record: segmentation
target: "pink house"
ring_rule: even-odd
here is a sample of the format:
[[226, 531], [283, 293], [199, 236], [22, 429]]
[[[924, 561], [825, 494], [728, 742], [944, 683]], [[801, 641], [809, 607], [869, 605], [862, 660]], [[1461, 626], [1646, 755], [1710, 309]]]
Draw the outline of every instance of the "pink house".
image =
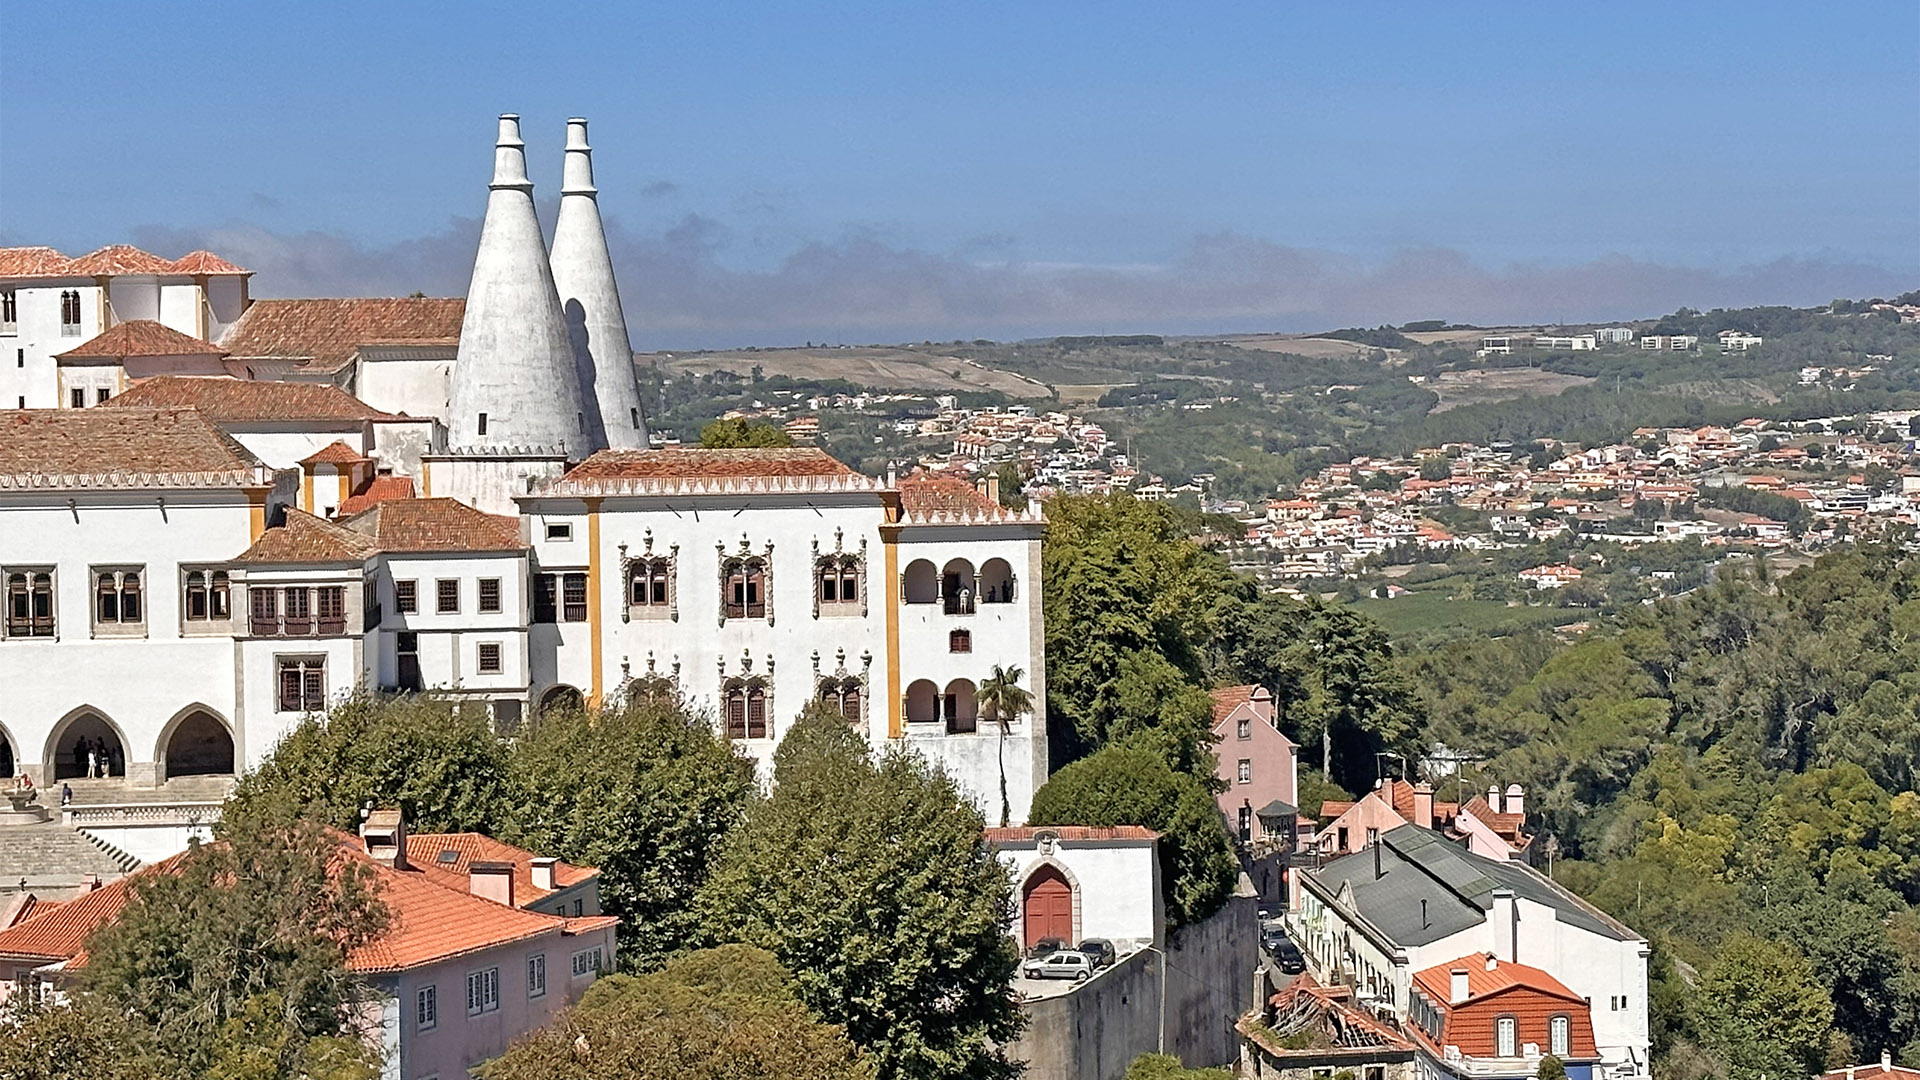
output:
[[[408, 835], [397, 810], [371, 813], [359, 837], [339, 833], [341, 857], [371, 865], [390, 919], [381, 936], [348, 954], [348, 965], [375, 993], [366, 1011], [368, 1033], [386, 1052], [385, 1076], [408, 1080], [450, 1080], [503, 1051], [515, 1037], [546, 1024], [614, 963], [616, 918], [598, 914], [597, 871], [546, 859], [477, 834]], [[170, 872], [178, 856], [57, 905], [46, 906], [0, 930], [0, 990], [13, 991], [36, 985], [58, 991], [85, 962], [84, 939], [123, 910], [129, 885], [145, 875]]]
[[1351, 802], [1328, 801], [1321, 806], [1321, 824], [1308, 843], [1324, 856], [1335, 857], [1371, 846], [1381, 834], [1409, 823], [1440, 832], [1462, 843], [1474, 854], [1501, 859], [1526, 857], [1532, 838], [1525, 830], [1524, 791], [1519, 785], [1510, 785], [1504, 793], [1495, 785], [1483, 796], [1478, 795], [1464, 804], [1436, 800], [1431, 786], [1423, 782], [1416, 784], [1396, 779], [1384, 779], [1358, 800]]
[[1291, 821], [1297, 813], [1297, 745], [1276, 727], [1272, 696], [1264, 687], [1248, 685], [1212, 690], [1217, 778], [1227, 786], [1216, 801], [1233, 835], [1244, 844], [1277, 843], [1291, 849], [1293, 836], [1268, 836], [1260, 821], [1262, 817]]

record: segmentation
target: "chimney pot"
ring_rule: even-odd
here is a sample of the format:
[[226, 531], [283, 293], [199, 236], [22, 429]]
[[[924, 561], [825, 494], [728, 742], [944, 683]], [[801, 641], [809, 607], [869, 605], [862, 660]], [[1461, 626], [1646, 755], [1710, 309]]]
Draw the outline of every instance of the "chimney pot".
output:
[[1492, 906], [1488, 916], [1492, 925], [1495, 949], [1493, 954], [1510, 963], [1517, 962], [1517, 930], [1518, 914], [1515, 894], [1511, 889], [1499, 888], [1492, 893]]
[[1434, 819], [1434, 794], [1431, 785], [1423, 781], [1413, 786], [1414, 824], [1424, 828], [1433, 828], [1435, 824]]
[[1486, 970], [1491, 971], [1497, 970], [1498, 966], [1498, 959], [1494, 953], [1488, 953], [1485, 957], [1485, 966]]
[[1467, 1001], [1469, 997], [1468, 971], [1463, 968], [1455, 968], [1450, 970], [1450, 1004], [1458, 1005]]
[[537, 857], [531, 860], [531, 875], [533, 887], [544, 892], [552, 892], [557, 888], [556, 869], [558, 859], [553, 857]]
[[402, 811], [398, 809], [367, 810], [360, 830], [365, 852], [373, 862], [403, 871], [408, 868], [406, 827]]
[[1513, 815], [1525, 815], [1525, 795], [1524, 788], [1518, 784], [1511, 784], [1506, 788], [1504, 812]]
[[498, 861], [475, 861], [469, 864], [469, 877], [470, 893], [475, 896], [494, 901], [510, 907], [515, 906], [515, 895], [513, 869], [513, 863]]

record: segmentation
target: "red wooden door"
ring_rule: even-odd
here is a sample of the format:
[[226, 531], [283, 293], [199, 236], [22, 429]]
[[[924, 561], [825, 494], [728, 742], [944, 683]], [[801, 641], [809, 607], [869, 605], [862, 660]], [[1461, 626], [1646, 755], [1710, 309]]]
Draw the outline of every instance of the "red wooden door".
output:
[[1023, 895], [1023, 905], [1025, 944], [1030, 947], [1045, 938], [1054, 938], [1071, 945], [1074, 939], [1072, 915], [1073, 899], [1071, 887], [1056, 868], [1043, 867], [1028, 880]]

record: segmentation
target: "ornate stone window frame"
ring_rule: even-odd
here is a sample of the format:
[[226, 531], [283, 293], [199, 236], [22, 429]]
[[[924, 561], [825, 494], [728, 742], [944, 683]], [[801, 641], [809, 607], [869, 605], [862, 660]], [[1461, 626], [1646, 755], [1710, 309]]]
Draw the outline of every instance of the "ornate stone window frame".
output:
[[624, 656], [621, 661], [622, 679], [618, 693], [623, 702], [631, 703], [636, 700], [657, 699], [678, 703], [681, 699], [681, 664], [677, 656], [673, 661], [670, 674], [661, 674], [656, 667], [657, 661], [651, 649], [646, 656], [646, 671], [637, 677], [633, 675], [631, 661]]
[[[630, 622], [636, 617], [644, 619], [664, 619], [677, 622], [679, 617], [678, 590], [678, 543], [670, 545], [664, 555], [655, 553], [653, 533], [650, 528], [644, 532], [642, 553], [636, 556], [628, 556], [628, 544], [619, 544], [623, 595], [622, 622]], [[633, 603], [633, 589], [635, 573], [664, 573], [667, 589], [666, 603], [662, 605]], [[724, 623], [724, 603], [721, 616]]]
[[848, 671], [845, 648], [836, 649], [836, 668], [830, 673], [822, 674], [820, 654], [816, 651], [812, 654], [814, 693], [815, 700], [830, 700], [840, 707], [844, 718], [843, 694], [856, 691], [859, 696], [859, 716], [847, 718], [850, 723], [856, 723], [865, 729], [872, 701], [871, 684], [872, 653], [868, 651], [862, 653], [860, 670], [856, 673]]
[[[767, 541], [762, 552], [753, 552], [747, 535], [742, 533], [737, 552], [729, 553], [724, 541], [717, 541], [719, 605], [718, 625], [724, 627], [729, 617], [730, 598], [728, 588], [731, 579], [736, 571], [748, 572], [758, 568], [762, 586], [761, 604], [767, 625], [774, 626], [775, 612], [773, 593], [773, 541]], [[735, 616], [742, 618], [757, 618], [760, 616]]]
[[[817, 536], [813, 541], [813, 571], [811, 588], [814, 619], [821, 618], [823, 609], [822, 578], [829, 569], [843, 573], [851, 569], [856, 576], [858, 596], [858, 615], [863, 618], [868, 615], [867, 539], [862, 538], [857, 552], [847, 552], [844, 548], [844, 530], [836, 527], [834, 539], [834, 551], [822, 554]], [[847, 611], [854, 602], [843, 599], [830, 603], [831, 609], [837, 613]]]
[[[743, 651], [738, 674], [727, 675], [725, 657], [718, 659], [719, 689], [719, 720], [721, 733], [731, 741], [749, 741], [775, 738], [774, 661], [770, 654], [767, 658], [764, 673], [756, 672], [751, 652]], [[744, 706], [742, 721], [743, 735], [735, 736], [730, 732], [728, 713], [730, 695], [735, 692], [750, 694], [756, 690], [760, 691], [765, 711], [765, 735], [752, 736], [750, 704]]]

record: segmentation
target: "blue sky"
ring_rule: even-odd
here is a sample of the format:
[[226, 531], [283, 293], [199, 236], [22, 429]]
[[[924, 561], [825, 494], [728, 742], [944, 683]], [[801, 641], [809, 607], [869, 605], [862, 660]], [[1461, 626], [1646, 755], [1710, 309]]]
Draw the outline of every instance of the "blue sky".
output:
[[586, 114], [638, 345], [1157, 329], [1289, 329], [1423, 317], [1541, 320], [1646, 316], [1684, 305], [1801, 301], [1920, 286], [1920, 6], [1908, 1], [1819, 7], [1768, 3], [1076, 4], [377, 4], [9, 5], [0, 33], [0, 238], [75, 251], [126, 239], [158, 248], [205, 243], [255, 269], [259, 295], [460, 292], [484, 190], [495, 113], [521, 112], [540, 196], [556, 191], [564, 118]]

